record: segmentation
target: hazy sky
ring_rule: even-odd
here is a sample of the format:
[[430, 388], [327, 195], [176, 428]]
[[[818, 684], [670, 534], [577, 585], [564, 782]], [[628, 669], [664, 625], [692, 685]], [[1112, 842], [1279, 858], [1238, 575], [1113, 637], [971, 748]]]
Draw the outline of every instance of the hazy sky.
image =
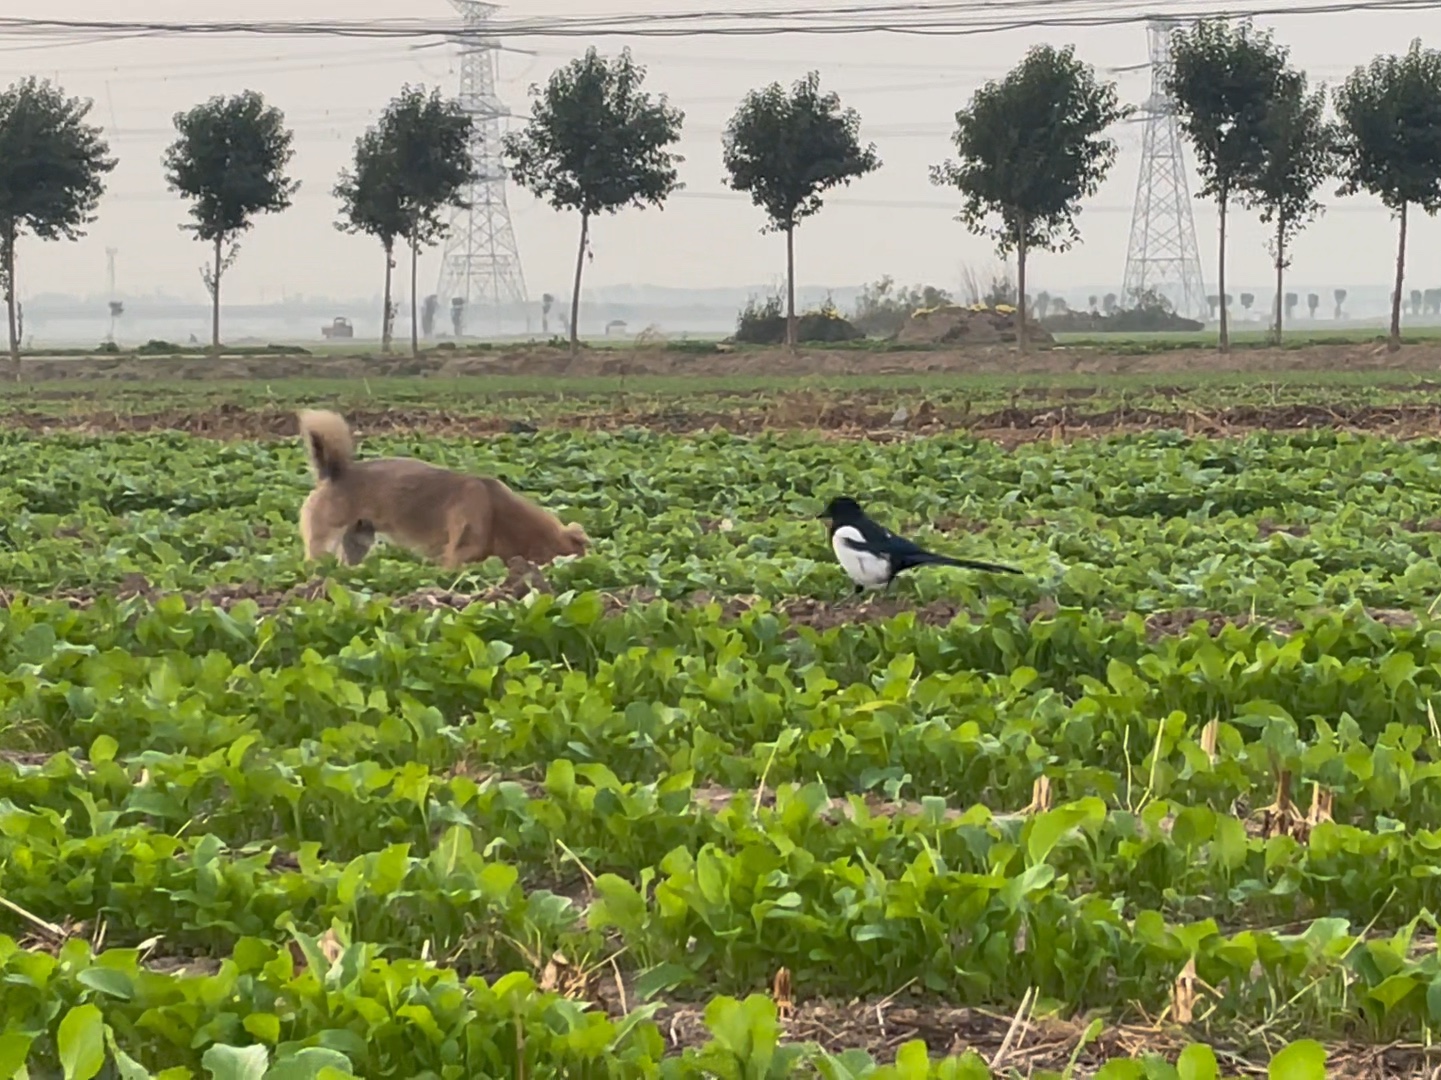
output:
[[[838, 192], [797, 234], [798, 276], [806, 284], [855, 285], [888, 273], [903, 281], [956, 285], [962, 264], [988, 264], [990, 248], [952, 220], [951, 198], [928, 181], [927, 166], [948, 156], [953, 114], [984, 80], [1000, 75], [1044, 34], [1031, 30], [952, 39], [888, 36], [721, 37], [628, 42], [649, 71], [648, 84], [686, 110], [682, 176], [689, 189], [662, 210], [628, 211], [596, 223], [587, 284], [650, 283], [683, 286], [763, 284], [779, 280], [784, 268], [783, 240], [759, 233], [761, 213], [723, 185], [719, 141], [723, 125], [746, 90], [776, 79], [789, 83], [811, 67], [863, 117], [863, 136], [875, 141], [884, 163], [880, 172]], [[165, 189], [159, 157], [173, 135], [172, 114], [212, 95], [254, 88], [283, 109], [297, 136], [293, 171], [303, 182], [291, 211], [257, 221], [226, 281], [226, 296], [239, 303], [302, 293], [366, 297], [378, 291], [383, 263], [376, 243], [335, 231], [332, 186], [359, 133], [404, 81], [454, 87], [457, 63], [446, 48], [412, 49], [408, 43], [320, 38], [198, 38], [54, 44], [0, 35], [0, 80], [33, 73], [57, 77], [68, 92], [89, 96], [120, 161], [87, 239], [72, 245], [25, 240], [18, 255], [22, 296], [42, 291], [104, 292], [107, 247], [117, 247], [119, 287], [132, 295], [157, 289], [204, 298], [198, 270], [206, 251], [179, 228], [185, 207]], [[1441, 12], [1367, 13], [1267, 19], [1313, 79], [1333, 83], [1377, 53], [1402, 51], [1415, 35], [1434, 43], [1441, 31]], [[1396, 225], [1369, 199], [1333, 200], [1333, 207], [1296, 245], [1292, 274], [1298, 285], [1384, 284], [1393, 270]], [[1036, 257], [1029, 285], [1058, 292], [1089, 282], [1121, 282], [1139, 156], [1140, 127], [1120, 128], [1121, 156], [1104, 189], [1080, 217], [1084, 245], [1065, 255]], [[568, 293], [579, 223], [512, 189], [510, 198], [529, 294]], [[416, 0], [414, 7], [375, 0], [211, 0], [203, 6], [212, 20], [452, 17], [445, 0]], [[532, 54], [503, 54], [501, 94], [515, 112], [527, 111], [527, 88], [586, 46], [582, 39], [532, 39], [508, 43]], [[1145, 63], [1146, 34], [1141, 26], [1050, 33], [1053, 44], [1074, 40], [1079, 56], [1104, 69]], [[535, 0], [503, 16], [704, 10], [710, 0]], [[68, 0], [66, 18], [194, 19], [195, 0]], [[1251, 215], [1234, 214], [1229, 281], [1256, 288], [1273, 279], [1260, 228]], [[1441, 284], [1441, 226], [1412, 215], [1408, 281], [1418, 287]], [[1194, 212], [1208, 290], [1215, 289], [1215, 208], [1197, 201]], [[1124, 99], [1140, 102], [1149, 90], [1145, 71], [1115, 74]], [[6, 15], [53, 16], [56, 7], [40, 0], [6, 0]], [[422, 291], [435, 288], [439, 249], [422, 257]], [[601, 51], [618, 51], [625, 39], [601, 38]]]

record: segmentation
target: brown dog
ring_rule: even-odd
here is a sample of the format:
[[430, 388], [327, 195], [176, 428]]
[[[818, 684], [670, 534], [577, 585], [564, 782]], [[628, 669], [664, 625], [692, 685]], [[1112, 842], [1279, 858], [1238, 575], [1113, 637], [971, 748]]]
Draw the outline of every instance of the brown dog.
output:
[[561, 555], [583, 555], [590, 541], [580, 524], [562, 524], [556, 517], [519, 496], [498, 479], [466, 475], [408, 458], [386, 458], [355, 462], [353, 438], [343, 417], [328, 410], [300, 410], [300, 431], [317, 483], [300, 510], [300, 529], [308, 560], [329, 552], [348, 565], [358, 564], [369, 553], [377, 534], [452, 569], [496, 555], [506, 561], [519, 556], [539, 566]]

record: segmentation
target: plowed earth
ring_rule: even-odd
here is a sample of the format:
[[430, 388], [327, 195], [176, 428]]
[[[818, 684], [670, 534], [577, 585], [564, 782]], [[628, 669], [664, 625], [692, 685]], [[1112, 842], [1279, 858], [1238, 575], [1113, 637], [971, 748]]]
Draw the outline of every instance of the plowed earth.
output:
[[[861, 400], [824, 403], [804, 395], [778, 395], [765, 404], [722, 411], [620, 408], [604, 413], [555, 414], [527, 419], [435, 409], [346, 409], [346, 417], [358, 435], [423, 434], [468, 438], [543, 430], [614, 430], [634, 426], [678, 435], [720, 429], [737, 434], [807, 430], [837, 437], [890, 441], [912, 436], [961, 431], [1007, 444], [1047, 439], [1071, 440], [1158, 430], [1180, 430], [1190, 435], [1226, 436], [1255, 431], [1339, 430], [1376, 433], [1399, 439], [1436, 437], [1441, 431], [1441, 404], [1239, 406], [1216, 410], [1119, 407], [1092, 411], [1070, 404], [1041, 407], [1016, 406], [978, 414], [961, 407], [919, 405], [902, 423], [893, 423], [894, 404], [881, 406]], [[33, 409], [0, 413], [0, 426], [37, 433], [139, 433], [171, 431], [224, 440], [294, 438], [298, 433], [294, 410], [229, 406], [199, 409], [173, 409], [129, 413], [80, 409], [52, 412]]]
[[320, 378], [468, 377], [490, 375], [587, 378], [636, 375], [685, 375], [711, 377], [742, 375], [832, 375], [926, 373], [1019, 374], [1113, 374], [1404, 370], [1441, 371], [1441, 341], [1408, 345], [1391, 354], [1374, 341], [1353, 343], [1280, 348], [1239, 347], [1227, 355], [1196, 347], [1123, 354], [1088, 346], [1056, 346], [1022, 355], [1009, 345], [894, 352], [803, 348], [794, 353], [779, 348], [707, 353], [657, 347], [582, 350], [574, 359], [564, 350], [545, 347], [473, 351], [435, 350], [417, 357], [361, 355], [163, 356], [29, 356], [20, 361], [20, 381], [97, 380], [123, 381]]

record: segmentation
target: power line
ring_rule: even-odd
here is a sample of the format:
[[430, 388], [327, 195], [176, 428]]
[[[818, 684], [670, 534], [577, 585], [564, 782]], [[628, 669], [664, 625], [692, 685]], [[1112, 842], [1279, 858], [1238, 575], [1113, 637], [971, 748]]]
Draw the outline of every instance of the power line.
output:
[[[786, 34], [894, 34], [951, 37], [995, 33], [1019, 29], [1107, 27], [1145, 23], [1163, 9], [1175, 17], [1271, 17], [1391, 11], [1412, 12], [1441, 9], [1441, 0], [1326, 0], [1298, 5], [1253, 6], [1243, 11], [1159, 0], [1141, 10], [1120, 0], [1012, 0], [1005, 4], [947, 1], [934, 3], [868, 4], [826, 9], [719, 10], [607, 16], [531, 17], [497, 21], [487, 29], [487, 37], [669, 37], [772, 36]], [[464, 23], [398, 19], [350, 21], [228, 21], [200, 22], [0, 17], [0, 34], [35, 37], [88, 35], [101, 41], [133, 37], [220, 36], [226, 35], [398, 39], [435, 39], [434, 44], [451, 43], [466, 36]], [[1042, 15], [1020, 14], [1031, 9], [1048, 12]]]

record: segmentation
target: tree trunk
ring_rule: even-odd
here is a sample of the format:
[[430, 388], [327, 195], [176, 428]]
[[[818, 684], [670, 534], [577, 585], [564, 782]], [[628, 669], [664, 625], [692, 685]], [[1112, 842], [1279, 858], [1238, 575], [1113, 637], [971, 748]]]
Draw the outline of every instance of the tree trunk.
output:
[[394, 261], [393, 256], [393, 238], [388, 238], [384, 243], [385, 266], [384, 287], [384, 304], [382, 326], [381, 350], [383, 355], [389, 354], [391, 346], [392, 330], [392, 285]]
[[1388, 353], [1399, 351], [1401, 329], [1400, 322], [1402, 290], [1404, 281], [1404, 267], [1407, 232], [1407, 205], [1403, 202], [1400, 209], [1400, 225], [1394, 290], [1392, 300], [1390, 334], [1387, 346]]
[[6, 224], [4, 235], [0, 240], [0, 258], [3, 258], [3, 272], [6, 289], [9, 352], [14, 376], [17, 382], [20, 377], [20, 357], [21, 345], [17, 311], [17, 296], [15, 248], [16, 244], [16, 226], [12, 221]]
[[787, 278], [787, 311], [786, 344], [793, 351], [796, 347], [795, 276], [794, 251], [794, 221], [786, 226]]
[[214, 243], [214, 268], [212, 298], [212, 350], [218, 352], [220, 348], [220, 300], [222, 269], [222, 254], [223, 236], [216, 236]]
[[1284, 238], [1285, 221], [1284, 214], [1278, 210], [1277, 219], [1275, 270], [1276, 274], [1276, 304], [1274, 330], [1274, 344], [1280, 346], [1282, 342], [1283, 330], [1284, 290], [1283, 284], [1284, 274]]
[[582, 210], [580, 239], [573, 286], [569, 333], [570, 339], [570, 351], [572, 356], [577, 355], [579, 346], [578, 335], [578, 314], [580, 299], [582, 274], [588, 241], [588, 214]]
[[1017, 343], [1021, 352], [1027, 352], [1026, 321], [1026, 232], [1027, 224], [1023, 214], [1020, 219], [1017, 242], [1018, 269], [1017, 288], [1018, 292], [1017, 309]]
[[1219, 196], [1219, 252], [1218, 257], [1219, 331], [1218, 348], [1221, 353], [1228, 353], [1230, 346], [1228, 328], [1228, 316], [1226, 298], [1226, 284], [1225, 271], [1227, 207], [1230, 193], [1223, 188]]
[[413, 357], [418, 357], [419, 353], [418, 306], [417, 292], [418, 272], [418, 240], [413, 230], [410, 239], [411, 263], [410, 285], [411, 299], [411, 340]]

